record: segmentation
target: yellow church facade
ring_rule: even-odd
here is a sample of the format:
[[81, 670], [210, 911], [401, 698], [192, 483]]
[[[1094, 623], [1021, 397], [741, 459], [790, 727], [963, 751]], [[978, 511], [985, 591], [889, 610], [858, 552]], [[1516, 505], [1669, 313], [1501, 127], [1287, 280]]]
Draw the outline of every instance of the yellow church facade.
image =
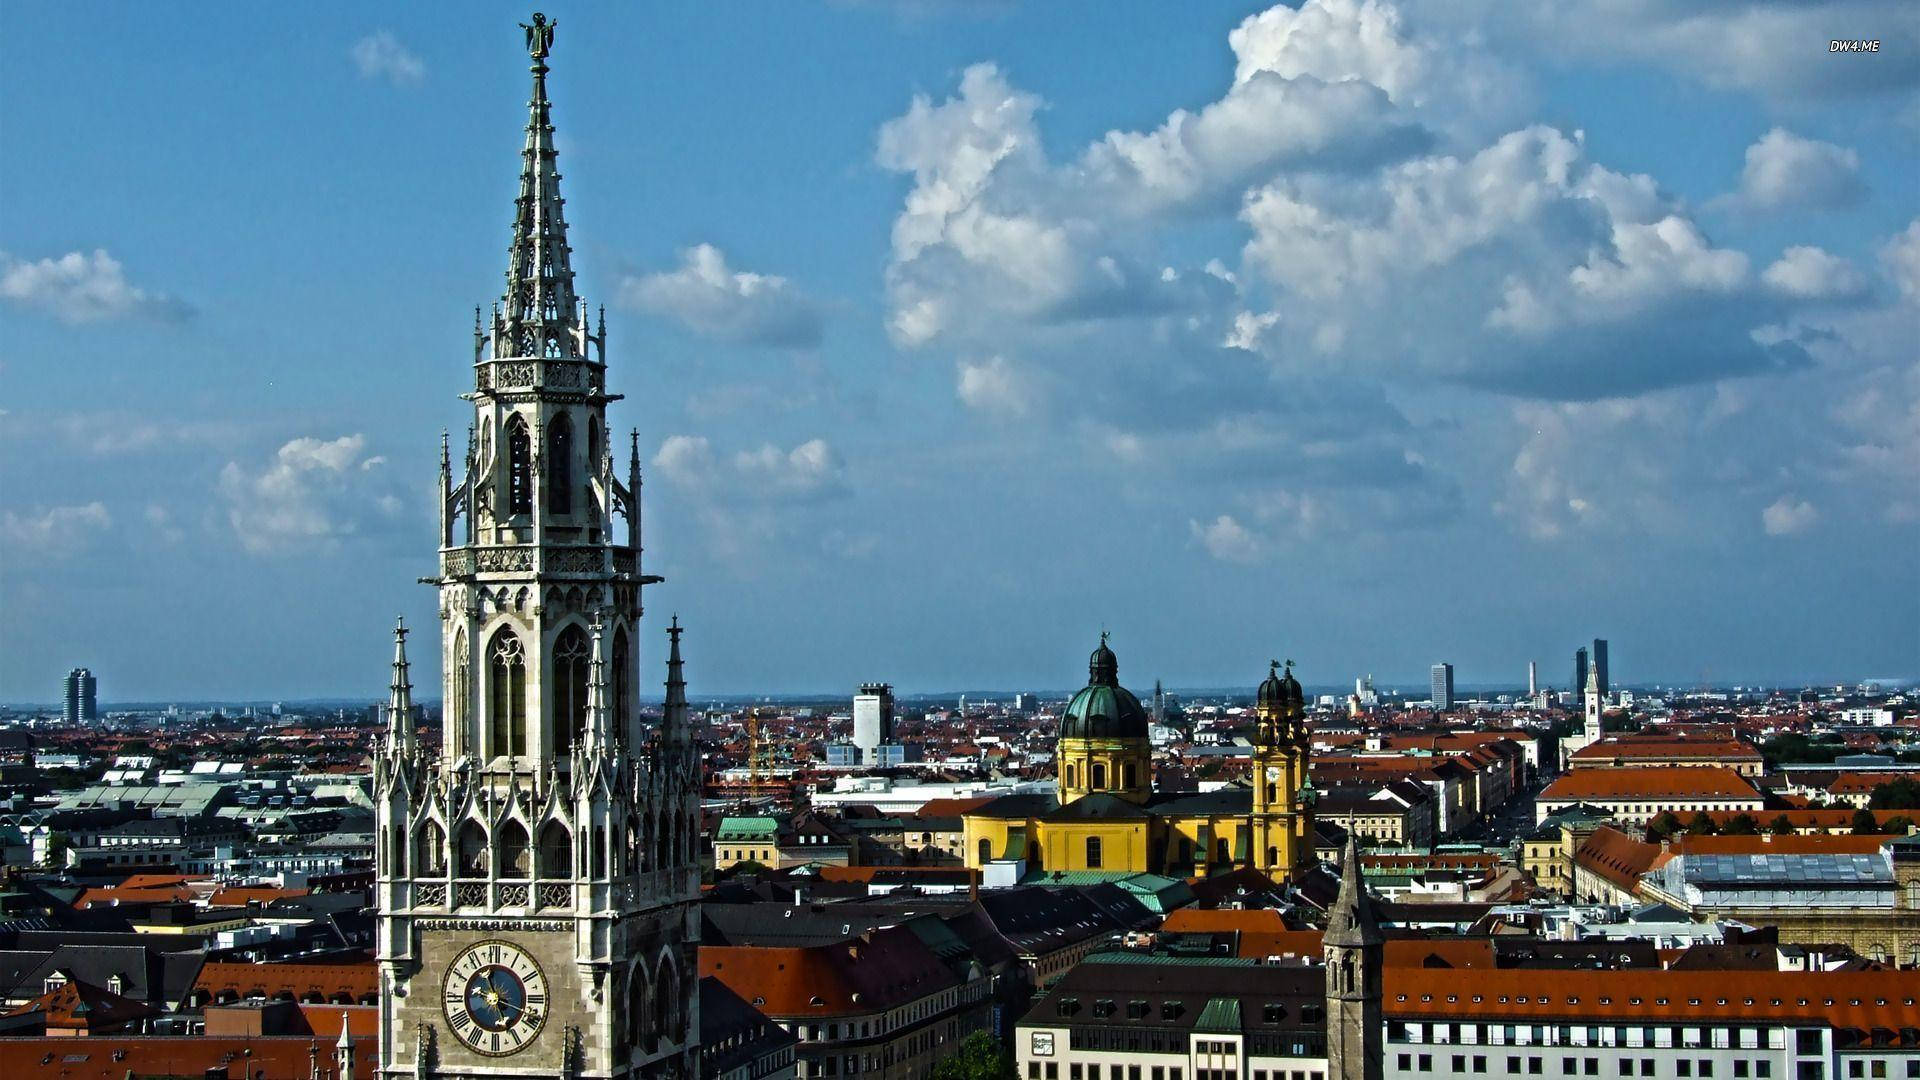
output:
[[1253, 766], [1248, 783], [1206, 792], [1155, 792], [1152, 782], [1149, 718], [1136, 697], [1117, 683], [1117, 660], [1104, 637], [1090, 659], [1088, 685], [1074, 695], [1063, 713], [1056, 757], [1057, 795], [1007, 795], [964, 814], [967, 865], [979, 869], [1004, 861], [1024, 862], [1028, 874], [1079, 871], [1201, 877], [1249, 867], [1282, 881], [1312, 859], [1311, 814], [1305, 800], [1307, 753], [1303, 692], [1289, 669], [1283, 676], [1276, 663], [1257, 693]]

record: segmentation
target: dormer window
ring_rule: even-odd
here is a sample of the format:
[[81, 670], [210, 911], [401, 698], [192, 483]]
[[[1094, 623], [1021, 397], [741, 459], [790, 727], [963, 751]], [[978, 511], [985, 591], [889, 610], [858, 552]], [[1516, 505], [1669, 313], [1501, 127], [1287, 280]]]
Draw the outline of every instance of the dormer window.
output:
[[124, 981], [121, 975], [117, 973], [109, 978], [107, 982], [107, 989], [112, 993], [116, 995], [124, 994]]
[[68, 984], [69, 978], [63, 971], [55, 971], [46, 978], [43, 985], [43, 992], [50, 994], [56, 992]]

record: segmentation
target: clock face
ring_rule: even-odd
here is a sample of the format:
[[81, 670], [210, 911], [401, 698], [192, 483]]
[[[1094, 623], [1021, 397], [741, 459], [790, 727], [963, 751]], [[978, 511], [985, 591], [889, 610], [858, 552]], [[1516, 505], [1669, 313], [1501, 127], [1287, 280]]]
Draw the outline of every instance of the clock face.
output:
[[486, 1056], [503, 1056], [519, 1052], [534, 1039], [543, 1024], [547, 1010], [548, 989], [543, 972], [527, 952], [507, 941], [483, 941], [460, 952], [448, 967], [443, 987], [443, 1010], [452, 1032], [467, 1047]]
[[1031, 1051], [1036, 1056], [1051, 1056], [1054, 1052], [1054, 1036], [1052, 1032], [1034, 1032], [1031, 1036]]
[[1271, 781], [1277, 781], [1280, 777], [1280, 771], [1278, 767], [1268, 767], [1266, 771], [1266, 778]]

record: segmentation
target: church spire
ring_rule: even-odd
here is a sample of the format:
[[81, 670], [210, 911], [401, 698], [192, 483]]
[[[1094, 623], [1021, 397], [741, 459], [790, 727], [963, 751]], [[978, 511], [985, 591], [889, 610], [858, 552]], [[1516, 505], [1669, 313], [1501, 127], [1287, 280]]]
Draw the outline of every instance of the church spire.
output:
[[532, 62], [533, 81], [504, 302], [504, 320], [495, 336], [495, 357], [577, 357], [583, 353], [581, 344], [586, 334], [585, 317], [575, 294], [557, 169], [554, 133], [546, 87], [547, 60], [557, 24], [535, 12], [532, 24], [522, 24]]
[[667, 664], [668, 670], [663, 715], [664, 734], [663, 743], [677, 748], [687, 737], [687, 706], [680, 643], [683, 629], [679, 626], [676, 613], [669, 628], [670, 650]]
[[1349, 830], [1342, 860], [1342, 876], [1337, 898], [1328, 912], [1328, 923], [1322, 940], [1326, 946], [1352, 948], [1380, 945], [1384, 941], [1371, 898], [1364, 884], [1357, 845], [1353, 832]]
[[607, 714], [607, 678], [603, 640], [603, 624], [597, 612], [590, 627], [591, 641], [586, 706], [585, 752], [591, 757], [605, 751], [610, 742]]
[[404, 624], [404, 618], [396, 619], [394, 654], [388, 711], [389, 737], [392, 748], [410, 756], [415, 748], [415, 728], [412, 716], [411, 687], [408, 661], [405, 650], [405, 639], [408, 632]]

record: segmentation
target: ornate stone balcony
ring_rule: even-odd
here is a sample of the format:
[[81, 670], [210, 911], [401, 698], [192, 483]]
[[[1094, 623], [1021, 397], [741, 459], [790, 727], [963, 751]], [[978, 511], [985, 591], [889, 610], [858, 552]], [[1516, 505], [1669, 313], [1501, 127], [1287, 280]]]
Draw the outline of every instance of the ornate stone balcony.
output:
[[502, 392], [532, 390], [537, 387], [552, 390], [575, 391], [598, 394], [604, 391], [604, 372], [600, 365], [576, 359], [564, 358], [511, 358], [484, 361], [476, 365], [476, 389], [481, 392]]

